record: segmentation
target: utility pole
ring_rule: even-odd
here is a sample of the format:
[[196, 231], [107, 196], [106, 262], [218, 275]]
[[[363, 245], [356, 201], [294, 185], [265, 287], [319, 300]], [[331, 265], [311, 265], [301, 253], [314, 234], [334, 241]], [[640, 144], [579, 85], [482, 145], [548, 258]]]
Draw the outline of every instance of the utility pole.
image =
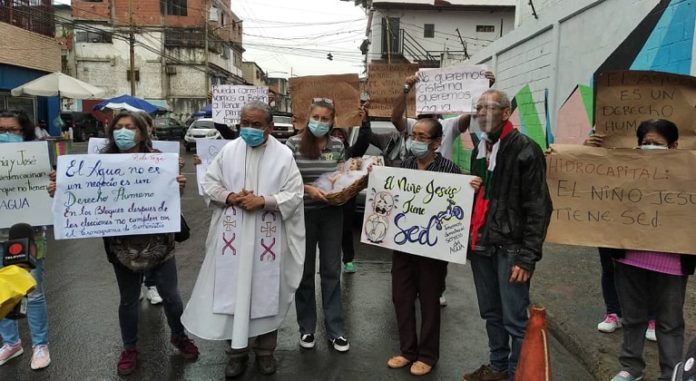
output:
[[129, 10], [129, 38], [130, 72], [130, 76], [129, 76], [131, 92], [131, 96], [136, 96], [135, 81], [135, 62], [134, 45], [135, 39], [134, 35], [133, 14], [132, 4], [133, 0], [129, 0], [128, 4]]
[[209, 2], [206, 0], [205, 4], [204, 27], [204, 33], [205, 37], [204, 46], [205, 74], [205, 86], [206, 92], [210, 91], [210, 80], [208, 70], [209, 72], [209, 39], [208, 32], [209, 34], [208, 23], [210, 9], [209, 6]]
[[465, 59], [469, 59], [470, 57], [468, 53], [467, 45], [465, 41], [464, 41], [460, 32], [458, 28], [456, 28], [456, 33], [457, 31], [458, 36], [463, 47]]

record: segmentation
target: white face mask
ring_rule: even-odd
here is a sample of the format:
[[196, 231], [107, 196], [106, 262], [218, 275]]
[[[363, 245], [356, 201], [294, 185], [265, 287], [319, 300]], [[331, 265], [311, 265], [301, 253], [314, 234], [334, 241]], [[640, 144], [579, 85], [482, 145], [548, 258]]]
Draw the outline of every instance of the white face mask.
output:
[[666, 146], [651, 144], [647, 144], [639, 146], [639, 149], [646, 150], [665, 150], [669, 148]]

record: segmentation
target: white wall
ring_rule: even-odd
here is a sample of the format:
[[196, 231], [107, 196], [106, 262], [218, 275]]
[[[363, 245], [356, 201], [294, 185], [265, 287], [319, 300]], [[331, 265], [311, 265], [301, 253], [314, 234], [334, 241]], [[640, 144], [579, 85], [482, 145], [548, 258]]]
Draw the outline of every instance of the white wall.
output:
[[[106, 89], [105, 98], [117, 96], [124, 94], [130, 94], [130, 85], [127, 75], [127, 71], [130, 67], [129, 52], [129, 44], [125, 41], [114, 38], [112, 44], [106, 43], [75, 42], [74, 48], [75, 52], [77, 78], [95, 84]], [[162, 77], [163, 70], [161, 56], [140, 46], [136, 45], [135, 50], [135, 69], [140, 71], [140, 81], [136, 82], [136, 96], [149, 99], [165, 99], [165, 95]], [[153, 47], [157, 50], [161, 50], [162, 32], [150, 32], [136, 35], [136, 40]]]
[[[470, 11], [409, 10], [389, 9], [391, 10], [376, 10], [373, 17], [371, 40], [368, 60], [381, 60], [382, 28], [382, 17], [400, 17], [400, 27], [417, 40], [428, 51], [444, 51], [448, 49], [461, 52], [463, 48], [456, 31], [457, 27], [468, 46], [468, 53], [472, 55], [500, 37], [501, 19], [503, 26], [503, 35], [514, 29], [514, 11], [496, 11], [492, 12]], [[435, 38], [424, 38], [424, 24], [435, 24]], [[495, 29], [494, 33], [476, 33], [476, 25], [493, 25]]]
[[546, 122], [543, 113], [544, 89], [550, 89], [549, 102], [552, 123], [554, 127], [558, 109], [577, 84], [590, 85], [593, 73], [622, 42], [655, 6], [659, 0], [552, 0], [542, 1], [534, 0], [535, 5], [548, 5], [537, 8], [540, 20], [525, 19], [520, 27], [472, 57], [473, 62], [487, 64], [496, 74], [497, 81], [495, 87], [506, 92], [512, 97], [527, 83], [533, 91], [542, 124]]

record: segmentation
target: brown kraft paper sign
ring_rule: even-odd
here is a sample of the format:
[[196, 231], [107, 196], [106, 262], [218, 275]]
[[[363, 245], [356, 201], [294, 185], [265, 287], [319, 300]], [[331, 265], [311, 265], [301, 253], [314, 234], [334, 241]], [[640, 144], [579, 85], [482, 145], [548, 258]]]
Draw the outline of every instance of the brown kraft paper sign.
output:
[[555, 243], [596, 247], [622, 248], [688, 254], [696, 254], [696, 234], [692, 234], [696, 219], [696, 151], [672, 150], [607, 149], [573, 145], [552, 145], [551, 151], [547, 156], [547, 181], [554, 208], [546, 240]]
[[[370, 64], [368, 71], [368, 92], [370, 97], [369, 106], [369, 110], [370, 116], [379, 117], [391, 117], [393, 107], [398, 97], [405, 91], [403, 87], [406, 77], [415, 75], [419, 68], [418, 64]], [[415, 90], [409, 92], [407, 99], [407, 115], [414, 118], [416, 114], [415, 97]]]
[[650, 119], [666, 119], [675, 123], [679, 130], [679, 149], [696, 149], [696, 77], [649, 71], [615, 71], [600, 74], [597, 86], [596, 114], [596, 134], [604, 137], [604, 147], [613, 148], [632, 148], [637, 146], [636, 130], [642, 121]]
[[336, 120], [335, 127], [344, 128], [359, 126], [361, 122], [359, 111], [360, 103], [360, 90], [358, 74], [343, 74], [339, 75], [308, 76], [289, 78], [289, 90], [292, 101], [293, 114], [295, 118], [295, 128], [299, 130], [304, 129], [307, 123], [309, 110], [314, 98], [325, 98], [331, 100], [336, 108]]

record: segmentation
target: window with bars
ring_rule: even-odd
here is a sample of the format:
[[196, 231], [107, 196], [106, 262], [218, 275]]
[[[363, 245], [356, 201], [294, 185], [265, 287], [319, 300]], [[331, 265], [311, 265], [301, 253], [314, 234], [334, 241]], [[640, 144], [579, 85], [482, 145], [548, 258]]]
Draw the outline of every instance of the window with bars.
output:
[[495, 32], [495, 26], [493, 25], [477, 25], [476, 28], [476, 32], [489, 33]]
[[435, 28], [434, 24], [424, 24], [424, 38], [434, 38]]
[[112, 43], [112, 34], [105, 32], [86, 32], [82, 31], [80, 32], [76, 32], [75, 36], [76, 42], [104, 43]]
[[160, 0], [160, 10], [162, 15], [183, 16], [187, 16], [187, 0]]

